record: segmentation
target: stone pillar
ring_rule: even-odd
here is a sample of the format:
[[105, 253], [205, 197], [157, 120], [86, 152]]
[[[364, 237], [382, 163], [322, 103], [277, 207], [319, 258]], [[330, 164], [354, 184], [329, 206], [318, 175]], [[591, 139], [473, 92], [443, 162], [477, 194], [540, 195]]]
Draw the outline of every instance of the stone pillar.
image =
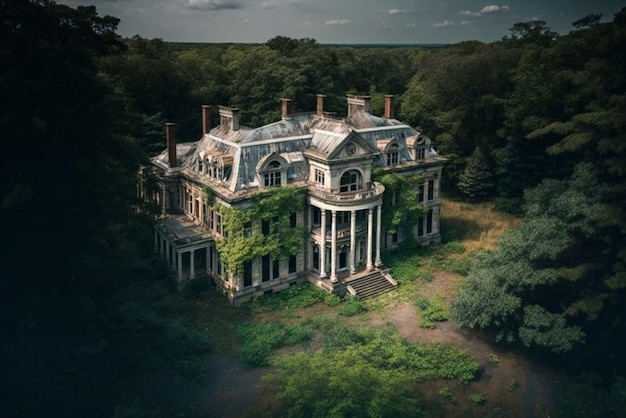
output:
[[195, 250], [191, 250], [190, 253], [190, 277], [192, 280], [195, 276]]
[[332, 216], [331, 225], [331, 282], [335, 284], [338, 280], [336, 274], [336, 256], [337, 248], [336, 237], [337, 239], [336, 232], [336, 210], [331, 211]]
[[182, 255], [181, 251], [178, 251], [176, 252], [177, 256], [177, 267], [178, 281], [181, 281], [182, 279]]
[[382, 213], [382, 202], [377, 208], [377, 219], [376, 242], [376, 253], [375, 266], [379, 268], [382, 264], [380, 254], [381, 241]]
[[351, 214], [351, 220], [350, 231], [351, 235], [350, 244], [350, 269], [351, 273], [355, 273], [356, 269], [356, 262], [355, 258], [356, 250], [356, 211], [352, 209]]
[[368, 222], [367, 245], [367, 267], [370, 271], [373, 267], [372, 259], [373, 237], [373, 208], [368, 208]]
[[320, 277], [325, 279], [326, 275], [326, 217], [326, 210], [322, 208], [321, 213], [321, 224], [320, 228], [321, 232], [321, 237], [320, 258]]
[[439, 221], [440, 213], [440, 206], [435, 206], [434, 208], [433, 206], [432, 225], [432, 230], [433, 234], [436, 234], [440, 232], [440, 219]]

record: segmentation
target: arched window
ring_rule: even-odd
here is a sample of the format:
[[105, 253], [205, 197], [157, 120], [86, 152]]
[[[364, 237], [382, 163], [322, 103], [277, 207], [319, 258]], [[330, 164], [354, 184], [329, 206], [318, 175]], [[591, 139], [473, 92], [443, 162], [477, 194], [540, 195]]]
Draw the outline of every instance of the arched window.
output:
[[390, 145], [387, 152], [387, 166], [391, 166], [399, 164], [400, 161], [399, 156], [399, 149], [398, 145], [394, 143], [394, 144]]
[[355, 170], [349, 170], [342, 175], [340, 179], [340, 192], [349, 192], [359, 190], [361, 187], [360, 182], [361, 184], [361, 177], [359, 172]]
[[264, 180], [264, 186], [267, 187], [278, 185], [281, 185], [281, 164], [277, 161], [271, 161], [267, 166], [267, 171], [263, 174]]

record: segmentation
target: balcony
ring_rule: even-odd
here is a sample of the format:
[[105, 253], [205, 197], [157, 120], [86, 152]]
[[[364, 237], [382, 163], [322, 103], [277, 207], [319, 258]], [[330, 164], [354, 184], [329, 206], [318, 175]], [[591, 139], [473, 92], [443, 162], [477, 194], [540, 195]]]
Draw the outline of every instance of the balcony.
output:
[[329, 202], [344, 203], [364, 203], [368, 201], [373, 201], [383, 194], [385, 187], [380, 183], [372, 181], [370, 189], [359, 190], [351, 192], [330, 192], [315, 185], [310, 185], [308, 189], [310, 195], [317, 198]]

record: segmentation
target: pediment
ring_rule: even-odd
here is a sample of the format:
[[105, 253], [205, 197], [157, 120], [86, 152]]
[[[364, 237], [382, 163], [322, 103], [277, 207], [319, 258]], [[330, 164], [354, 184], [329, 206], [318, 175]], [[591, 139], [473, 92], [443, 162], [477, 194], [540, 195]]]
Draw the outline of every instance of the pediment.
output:
[[352, 131], [338, 143], [329, 155], [328, 160], [355, 159], [372, 156], [378, 154], [378, 150], [372, 146], [366, 141], [355, 131]]

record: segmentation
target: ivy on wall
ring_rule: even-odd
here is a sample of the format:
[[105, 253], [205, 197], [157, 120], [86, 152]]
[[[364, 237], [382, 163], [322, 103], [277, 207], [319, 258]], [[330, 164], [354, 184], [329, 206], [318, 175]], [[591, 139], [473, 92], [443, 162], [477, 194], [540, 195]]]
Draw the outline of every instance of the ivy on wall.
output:
[[405, 235], [405, 239], [409, 241], [414, 240], [412, 229], [424, 212], [420, 199], [418, 187], [424, 183], [424, 179], [422, 175], [404, 176], [392, 173], [386, 173], [381, 169], [377, 169], [373, 171], [372, 179], [381, 183], [385, 186], [385, 191], [383, 197], [383, 203], [382, 220], [383, 228], [389, 233], [396, 233], [400, 227]]
[[[298, 226], [292, 227], [290, 218], [292, 213], [302, 211], [305, 205], [305, 193], [294, 186], [274, 187], [267, 191], [256, 193], [253, 197], [253, 206], [245, 210], [232, 209], [219, 204], [214, 208], [221, 214], [224, 229], [223, 238], [216, 244], [222, 260], [229, 272], [236, 277], [242, 276], [244, 263], [251, 261], [260, 256], [268, 255], [274, 259], [284, 259], [302, 252], [305, 234], [304, 228]], [[262, 233], [262, 223], [267, 223], [269, 230], [266, 234]]]

